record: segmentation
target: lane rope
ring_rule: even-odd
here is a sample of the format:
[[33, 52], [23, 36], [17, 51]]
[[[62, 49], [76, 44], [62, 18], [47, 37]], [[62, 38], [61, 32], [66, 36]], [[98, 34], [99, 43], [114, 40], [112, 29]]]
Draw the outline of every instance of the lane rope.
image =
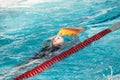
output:
[[91, 37], [80, 43], [73, 47], [68, 50], [65, 51], [60, 54], [59, 54], [48, 60], [43, 63], [28, 71], [27, 71], [24, 73], [14, 78], [13, 80], [24, 80], [24, 79], [32, 77], [39, 73], [40, 73], [47, 69], [54, 64], [59, 61], [65, 58], [78, 51], [78, 50], [83, 48], [93, 42], [99, 39], [109, 33], [120, 28], [119, 24], [117, 27], [116, 25], [111, 28], [108, 28], [102, 31]]

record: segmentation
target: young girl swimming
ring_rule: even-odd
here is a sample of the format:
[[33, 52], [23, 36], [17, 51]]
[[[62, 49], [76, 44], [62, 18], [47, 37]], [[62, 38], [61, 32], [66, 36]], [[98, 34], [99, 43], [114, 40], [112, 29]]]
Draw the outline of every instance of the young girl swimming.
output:
[[[62, 36], [60, 35], [56, 35], [58, 36], [55, 36], [47, 40], [43, 43], [43, 49], [42, 47], [41, 51], [38, 51], [40, 52], [36, 54], [33, 58], [34, 59], [38, 59], [42, 58], [46, 56], [49, 56], [51, 53], [51, 55], [55, 52], [61, 49], [65, 48], [69, 46], [71, 46], [79, 42], [80, 42], [79, 37], [76, 35], [71, 36], [75, 39], [74, 40], [73, 42], [65, 43], [64, 44], [64, 40]], [[49, 44], [49, 42], [50, 42], [50, 43]]]

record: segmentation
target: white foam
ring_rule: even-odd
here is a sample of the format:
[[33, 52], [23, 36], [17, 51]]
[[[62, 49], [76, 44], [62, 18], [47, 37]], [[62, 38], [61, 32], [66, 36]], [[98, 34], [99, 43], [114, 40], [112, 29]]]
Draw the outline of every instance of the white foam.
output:
[[113, 71], [112, 66], [109, 66], [110, 70], [111, 70], [111, 74], [107, 76], [107, 80], [120, 80], [120, 74], [114, 75], [113, 76]]
[[19, 6], [20, 0], [9, 0], [9, 2], [6, 0], [0, 0], [0, 7], [5, 8], [11, 7], [15, 7], [16, 6], [17, 8], [18, 4]]
[[0, 7], [3, 8], [11, 8], [24, 7], [31, 7], [36, 4], [48, 2], [50, 3], [51, 2], [58, 2], [58, 0], [24, 0], [26, 1], [22, 0], [9, 0], [9, 3], [8, 0], [0, 0]]
[[55, 2], [59, 0], [28, 0], [21, 3], [24, 4], [31, 5], [35, 4], [48, 2]]

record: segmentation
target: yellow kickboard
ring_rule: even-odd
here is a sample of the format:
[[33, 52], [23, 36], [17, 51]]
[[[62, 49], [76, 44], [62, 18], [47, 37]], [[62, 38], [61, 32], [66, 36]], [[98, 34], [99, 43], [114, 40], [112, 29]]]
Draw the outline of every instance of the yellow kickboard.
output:
[[69, 28], [64, 28], [60, 29], [60, 32], [59, 30], [58, 35], [68, 35], [69, 36], [78, 34], [84, 30], [86, 28], [82, 27], [80, 28], [72, 27], [67, 27]]

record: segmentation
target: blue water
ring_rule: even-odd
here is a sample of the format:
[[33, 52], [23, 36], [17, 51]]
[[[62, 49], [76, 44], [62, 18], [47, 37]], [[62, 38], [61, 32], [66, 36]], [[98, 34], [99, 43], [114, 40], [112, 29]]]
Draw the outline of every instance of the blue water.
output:
[[[83, 41], [88, 38], [100, 31], [105, 29], [120, 21], [120, 1], [116, 0], [61, 0], [9, 0], [9, 2], [6, 0], [1, 0], [0, 3], [0, 74], [6, 73], [6, 72], [10, 71], [13, 67], [19, 63], [28, 59], [41, 49], [41, 45], [43, 41], [55, 35], [56, 35], [60, 28], [65, 27], [73, 26], [78, 27], [84, 26], [86, 28], [84, 32], [80, 34], [79, 35], [81, 41]], [[99, 40], [95, 42], [94, 42], [85, 48], [81, 50], [61, 61], [55, 64], [51, 67], [45, 71], [31, 78], [27, 79], [28, 80], [110, 80], [108, 79], [115, 80], [120, 80], [120, 30], [111, 33], [107, 35]], [[12, 80], [13, 76], [9, 76], [8, 80]], [[113, 70], [113, 75], [112, 73]]]

